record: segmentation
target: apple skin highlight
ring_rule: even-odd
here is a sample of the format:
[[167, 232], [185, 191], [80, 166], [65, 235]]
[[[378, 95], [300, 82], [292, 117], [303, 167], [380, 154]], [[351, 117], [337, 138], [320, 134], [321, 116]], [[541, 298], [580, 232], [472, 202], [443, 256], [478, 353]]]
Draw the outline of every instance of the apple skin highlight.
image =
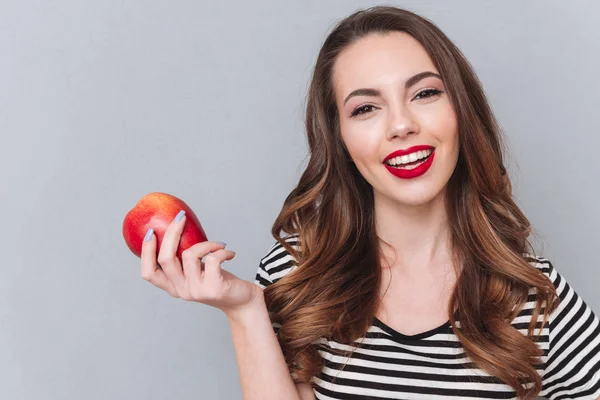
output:
[[176, 255], [180, 260], [182, 252], [195, 244], [209, 240], [206, 235], [196, 215], [184, 201], [170, 194], [159, 192], [153, 192], [142, 197], [138, 202], [125, 216], [122, 227], [122, 233], [128, 247], [132, 253], [141, 258], [141, 252], [143, 240], [148, 230], [153, 227], [157, 240], [156, 257], [158, 255], [164, 235], [168, 226], [174, 219], [180, 210], [184, 210], [186, 220]]

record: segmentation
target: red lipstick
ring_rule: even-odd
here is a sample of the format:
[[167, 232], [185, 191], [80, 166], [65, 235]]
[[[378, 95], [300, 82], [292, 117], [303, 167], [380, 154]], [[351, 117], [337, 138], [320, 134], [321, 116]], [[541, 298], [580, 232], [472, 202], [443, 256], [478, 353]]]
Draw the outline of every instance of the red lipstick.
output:
[[[407, 149], [395, 151], [387, 156], [384, 160], [384, 165], [386, 169], [396, 177], [404, 179], [411, 179], [423, 175], [431, 166], [433, 162], [435, 154], [435, 149], [433, 146], [423, 145], [417, 145], [419, 146], [414, 146]], [[426, 160], [416, 167], [412, 169], [395, 168], [385, 164], [386, 161], [395, 157], [405, 155], [422, 150], [427, 150], [429, 149], [433, 150], [430, 156]]]
[[399, 156], [407, 155], [416, 151], [434, 149], [434, 147], [433, 146], [425, 145], [418, 145], [402, 150], [398, 150], [391, 153], [382, 161], [385, 162], [392, 158]]

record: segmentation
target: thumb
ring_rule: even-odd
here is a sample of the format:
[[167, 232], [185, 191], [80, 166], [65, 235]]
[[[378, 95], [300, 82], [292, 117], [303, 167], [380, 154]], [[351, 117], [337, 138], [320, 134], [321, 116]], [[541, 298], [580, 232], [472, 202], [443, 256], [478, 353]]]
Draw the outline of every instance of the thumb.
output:
[[226, 260], [232, 260], [235, 256], [235, 252], [225, 249], [221, 249], [209, 254], [204, 257], [204, 281], [209, 284], [218, 282], [221, 278], [222, 274], [221, 267], [221, 263]]

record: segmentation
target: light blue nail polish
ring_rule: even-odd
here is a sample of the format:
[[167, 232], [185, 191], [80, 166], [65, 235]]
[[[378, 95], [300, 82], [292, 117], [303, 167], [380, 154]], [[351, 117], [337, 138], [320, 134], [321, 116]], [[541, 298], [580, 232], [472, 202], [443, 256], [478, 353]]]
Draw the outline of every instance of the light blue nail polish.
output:
[[224, 246], [228, 245], [224, 242], [218, 241], [215, 243], [219, 243], [223, 245]]
[[153, 234], [153, 228], [150, 228], [147, 232], [145, 237], [144, 240], [145, 242], [150, 241], [151, 238]]
[[176, 223], [177, 222], [181, 221], [184, 215], [185, 215], [185, 211], [183, 210], [181, 210], [177, 215], [175, 218]]

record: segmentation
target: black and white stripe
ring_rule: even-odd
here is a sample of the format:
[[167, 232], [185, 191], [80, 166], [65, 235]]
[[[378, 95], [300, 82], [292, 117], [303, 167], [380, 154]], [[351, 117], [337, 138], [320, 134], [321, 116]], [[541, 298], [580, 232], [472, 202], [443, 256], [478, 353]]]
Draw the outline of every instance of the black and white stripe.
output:
[[[425, 399], [441, 398], [464, 399], [515, 399], [516, 395], [513, 389], [480, 369], [468, 367], [470, 362], [449, 323], [417, 335], [402, 335], [376, 318], [365, 336], [357, 341], [358, 347], [351, 347], [323, 338], [315, 342], [325, 363], [320, 375], [312, 378], [316, 385], [314, 392], [317, 399], [323, 400], [346, 399]], [[553, 281], [562, 304], [550, 315], [550, 323], [543, 328], [538, 346], [545, 352], [537, 369], [543, 380], [543, 389], [540, 396], [550, 399], [596, 399], [600, 394], [600, 326], [598, 318], [546, 258], [529, 256], [531, 265], [539, 269]], [[296, 269], [295, 259], [276, 241], [260, 261], [254, 282], [263, 289]], [[525, 335], [535, 302], [535, 292], [532, 288], [525, 306], [511, 324]], [[335, 354], [332, 349], [355, 350], [351, 357], [342, 357]], [[284, 239], [296, 249], [298, 244], [296, 235]], [[272, 323], [276, 333], [281, 325]], [[536, 327], [541, 326], [541, 319]]]

